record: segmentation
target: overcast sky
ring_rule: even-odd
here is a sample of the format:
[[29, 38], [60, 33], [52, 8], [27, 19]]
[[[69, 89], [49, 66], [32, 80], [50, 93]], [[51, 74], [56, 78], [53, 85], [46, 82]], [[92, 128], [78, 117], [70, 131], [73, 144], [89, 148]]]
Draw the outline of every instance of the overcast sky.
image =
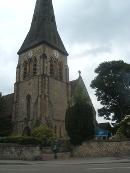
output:
[[[99, 102], [98, 104], [94, 95], [94, 91], [90, 88], [90, 84], [95, 75], [94, 70], [101, 62], [105, 61], [116, 60], [121, 59], [130, 64], [130, 0], [53, 0], [53, 2], [56, 18], [58, 29], [66, 48], [69, 53], [68, 61], [70, 70], [70, 81], [78, 77], [77, 71], [80, 70], [82, 71], [82, 76], [84, 80], [89, 93], [96, 110], [99, 106]], [[18, 59], [17, 52], [25, 38], [26, 35], [29, 30], [36, 0], [1, 0], [0, 3], [0, 90], [3, 94], [7, 94], [13, 92], [13, 85], [15, 81], [15, 75], [16, 67]]]

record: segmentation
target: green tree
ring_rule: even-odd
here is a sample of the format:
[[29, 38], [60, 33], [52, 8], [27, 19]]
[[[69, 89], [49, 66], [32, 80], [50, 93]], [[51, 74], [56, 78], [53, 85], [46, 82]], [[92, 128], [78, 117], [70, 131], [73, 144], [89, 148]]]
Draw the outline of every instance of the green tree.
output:
[[126, 116], [118, 125], [118, 127], [116, 135], [120, 137], [121, 136], [123, 136], [127, 138], [130, 138], [130, 116]]
[[5, 103], [3, 97], [0, 96], [0, 115], [2, 115], [4, 111], [5, 105]]
[[71, 107], [67, 110], [66, 115], [65, 123], [67, 132], [70, 138], [70, 142], [75, 145], [79, 145], [83, 142], [89, 139], [93, 138], [94, 134], [94, 126], [93, 111], [92, 107], [88, 104], [82, 104], [76, 103], [75, 105]]
[[66, 112], [65, 124], [67, 132], [70, 138], [70, 142], [75, 145], [79, 145], [83, 142], [91, 138], [93, 138], [94, 134], [94, 111], [93, 107], [89, 104], [88, 103], [88, 96], [86, 92], [87, 92], [83, 82], [80, 80], [77, 84], [74, 95], [73, 96], [73, 106], [68, 108], [68, 109]]
[[76, 88], [75, 91], [74, 97], [73, 100], [74, 104], [78, 104], [76, 103], [82, 104], [87, 103], [87, 97], [86, 90], [83, 85], [82, 83], [78, 83]]
[[4, 117], [5, 116], [0, 116], [0, 136], [2, 137], [11, 135], [12, 131], [12, 116], [8, 116]]
[[109, 61], [111, 62], [106, 62], [102, 63], [95, 69], [95, 73], [97, 73], [97, 75], [93, 81], [91, 83], [91, 87], [96, 90], [96, 92], [97, 100], [100, 101], [101, 105], [103, 105], [104, 106], [100, 109], [98, 111], [99, 116], [106, 118], [104, 119], [120, 122], [123, 118], [126, 115], [130, 113], [130, 64], [128, 64], [122, 61]]
[[2, 98], [4, 97], [0, 97], [0, 136], [9, 136], [12, 132], [12, 116], [11, 115], [7, 116], [5, 114], [6, 108], [6, 104], [4, 99]]

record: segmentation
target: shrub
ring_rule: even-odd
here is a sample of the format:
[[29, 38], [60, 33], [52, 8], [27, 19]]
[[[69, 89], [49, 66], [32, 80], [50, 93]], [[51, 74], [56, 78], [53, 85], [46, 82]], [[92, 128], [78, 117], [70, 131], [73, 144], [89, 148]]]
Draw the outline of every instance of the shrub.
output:
[[38, 127], [37, 127], [32, 130], [32, 136], [39, 139], [41, 142], [42, 140], [42, 145], [46, 146], [50, 146], [53, 139], [53, 133], [52, 129], [51, 129], [46, 125], [42, 125]]
[[0, 114], [0, 136], [2, 137], [11, 135], [13, 126], [12, 123], [12, 116], [1, 116]]
[[4, 137], [0, 138], [0, 143], [12, 143], [24, 145], [40, 145], [41, 143], [41, 141], [37, 138], [31, 137], [17, 136], [12, 136], [8, 137]]
[[121, 137], [122, 138], [126, 137], [124, 138], [130, 138], [130, 116], [127, 116], [119, 123], [118, 128], [116, 134], [116, 135]]
[[68, 109], [66, 113], [66, 117], [65, 121], [66, 129], [70, 138], [70, 142], [74, 145], [80, 145], [81, 143], [94, 137], [94, 126], [93, 111], [92, 107], [90, 105], [81, 103], [81, 104], [78, 103]]

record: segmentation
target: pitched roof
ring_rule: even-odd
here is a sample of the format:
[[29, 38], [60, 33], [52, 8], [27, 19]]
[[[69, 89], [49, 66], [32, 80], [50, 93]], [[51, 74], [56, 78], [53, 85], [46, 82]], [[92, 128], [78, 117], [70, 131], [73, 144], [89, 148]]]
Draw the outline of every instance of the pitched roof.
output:
[[73, 97], [74, 96], [76, 92], [76, 88], [80, 85], [81, 86], [83, 90], [85, 95], [86, 95], [87, 101], [91, 106], [92, 104], [92, 102], [87, 90], [87, 89], [81, 76], [81, 74], [78, 79], [71, 81], [70, 80], [71, 92], [71, 96]]
[[19, 51], [18, 50], [18, 54], [20, 54], [30, 49], [43, 43], [45, 43], [66, 55], [68, 55], [68, 54], [65, 48], [57, 30], [57, 29], [54, 12], [52, 2], [52, 0], [37, 0], [35, 9], [32, 21], [30, 30], [27, 35]]
[[99, 122], [98, 127], [106, 130], [110, 130], [112, 128], [109, 122], [105, 122], [107, 123], [100, 123]]
[[74, 80], [69, 82], [71, 87], [71, 96], [73, 96], [75, 91], [76, 85], [77, 87], [78, 79]]

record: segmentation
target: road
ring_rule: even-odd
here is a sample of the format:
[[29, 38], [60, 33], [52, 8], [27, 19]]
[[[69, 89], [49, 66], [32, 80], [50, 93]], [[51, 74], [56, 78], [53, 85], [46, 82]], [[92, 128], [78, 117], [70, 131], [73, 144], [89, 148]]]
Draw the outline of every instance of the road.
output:
[[0, 173], [105, 173], [130, 173], [130, 159], [121, 159], [107, 158], [103, 159], [105, 158], [100, 159], [98, 158], [96, 159], [77, 159], [73, 160], [55, 161], [47, 161], [36, 162], [16, 161], [0, 161]]

